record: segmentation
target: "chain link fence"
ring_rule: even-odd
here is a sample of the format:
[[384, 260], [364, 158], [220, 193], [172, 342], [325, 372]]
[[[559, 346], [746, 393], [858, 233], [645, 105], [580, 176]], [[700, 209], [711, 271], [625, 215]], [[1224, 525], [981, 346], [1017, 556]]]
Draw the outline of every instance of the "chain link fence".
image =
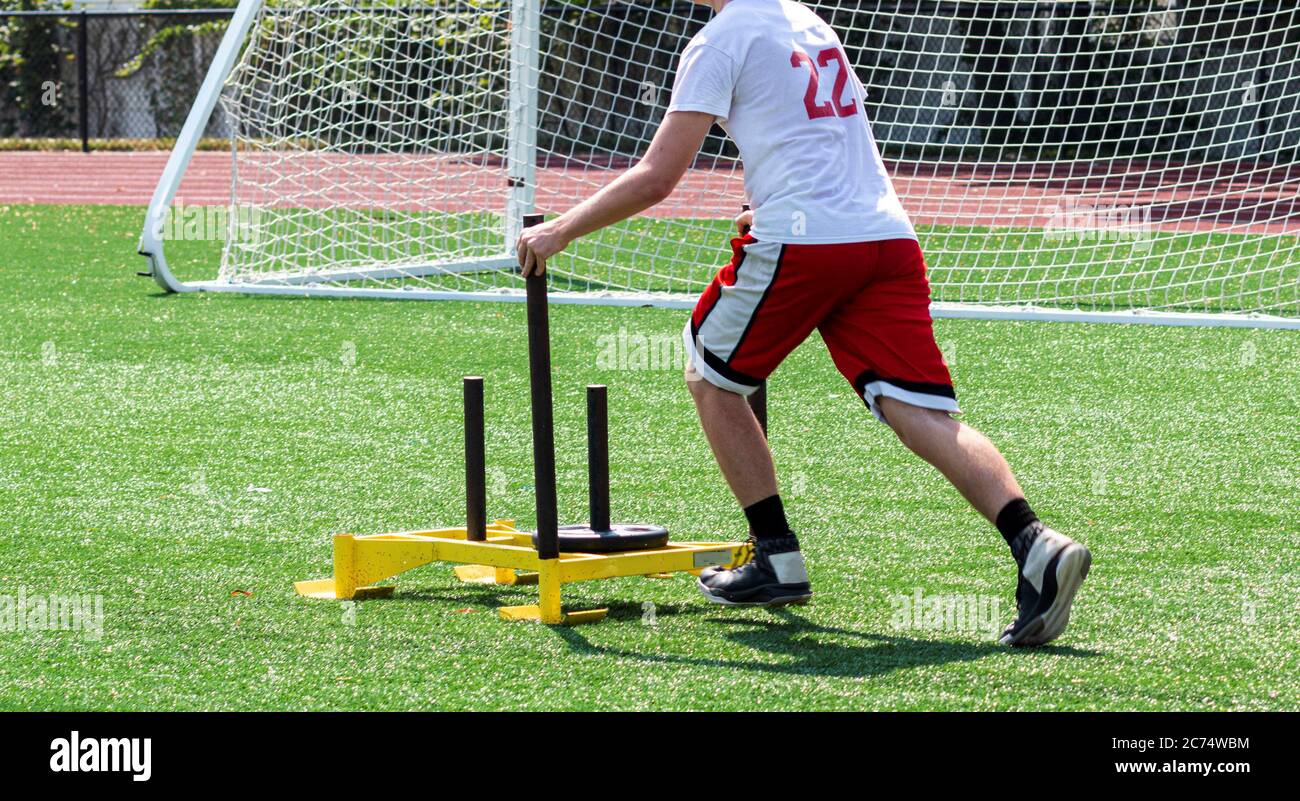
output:
[[[133, 140], [158, 140], [177, 136], [226, 27], [231, 11], [215, 10], [56, 11], [0, 11], [0, 139], [79, 140], [83, 150], [109, 139], [128, 146]], [[207, 133], [214, 138], [228, 136], [220, 115], [214, 115]]]

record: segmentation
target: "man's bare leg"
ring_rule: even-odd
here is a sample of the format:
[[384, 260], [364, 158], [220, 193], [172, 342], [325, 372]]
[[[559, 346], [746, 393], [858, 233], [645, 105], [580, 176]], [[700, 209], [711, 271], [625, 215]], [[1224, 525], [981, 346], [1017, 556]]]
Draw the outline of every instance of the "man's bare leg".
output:
[[876, 402], [900, 440], [911, 450], [937, 468], [980, 513], [996, 525], [1008, 543], [1018, 564], [1017, 617], [1003, 632], [1001, 643], [1022, 646], [1040, 645], [1055, 639], [1065, 628], [1075, 593], [1090, 569], [1091, 555], [1085, 547], [1041, 524], [1034, 515], [1004, 457], [984, 435], [941, 411], [922, 408], [883, 396]]
[[686, 378], [705, 432], [723, 474], [745, 513], [754, 541], [754, 560], [730, 570], [711, 568], [701, 574], [698, 585], [705, 597], [716, 603], [741, 606], [775, 606], [806, 603], [813, 595], [797, 538], [789, 528], [779, 494], [771, 454], [759, 423], [744, 397], [709, 383], [688, 366]]
[[699, 377], [697, 373], [688, 373], [687, 381], [705, 433], [723, 475], [742, 508], [777, 494], [777, 483], [771, 452], [757, 419], [743, 396], [717, 387]]
[[998, 514], [1009, 502], [1025, 497], [1006, 460], [987, 437], [942, 411], [919, 407], [882, 396], [877, 401], [882, 412], [903, 444], [939, 470], [980, 514], [995, 524]]

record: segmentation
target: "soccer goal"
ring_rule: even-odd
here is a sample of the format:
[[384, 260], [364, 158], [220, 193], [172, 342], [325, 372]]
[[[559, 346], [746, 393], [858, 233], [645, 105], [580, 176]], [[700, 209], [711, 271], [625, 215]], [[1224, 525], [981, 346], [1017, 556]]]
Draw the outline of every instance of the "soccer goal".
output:
[[[809, 3], [836, 29], [865, 88], [876, 139], [928, 257], [936, 316], [1300, 327], [1300, 19], [1287, 2], [1147, 0], [1128, 4], [823, 0]], [[667, 105], [677, 54], [713, 13], [689, 2], [576, 0], [241, 0], [153, 196], [140, 245], [154, 279], [167, 290], [426, 299], [523, 300], [512, 249], [524, 214], [561, 212], [615, 178], [643, 152]], [[716, 128], [674, 196], [650, 212], [575, 243], [549, 265], [553, 302], [688, 307], [727, 255], [732, 218], [743, 202], [743, 175], [734, 149]], [[231, 220], [220, 260], [196, 280], [180, 280], [167, 259], [168, 210], [184, 199], [184, 173], [213, 114], [221, 114], [231, 135]]]

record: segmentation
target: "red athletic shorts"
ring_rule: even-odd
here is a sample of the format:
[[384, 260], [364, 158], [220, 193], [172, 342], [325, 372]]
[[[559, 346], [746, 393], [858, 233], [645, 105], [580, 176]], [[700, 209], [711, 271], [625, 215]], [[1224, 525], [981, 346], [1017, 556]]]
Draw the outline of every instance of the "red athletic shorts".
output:
[[733, 259], [720, 270], [700, 298], [683, 333], [687, 352], [696, 371], [713, 385], [745, 395], [753, 392], [792, 350], [818, 329], [837, 367], [877, 418], [885, 421], [876, 400], [883, 395], [920, 407], [959, 412], [948, 368], [935, 341], [929, 309], [930, 295], [923, 255], [916, 240], [902, 239], [856, 243], [807, 245], [761, 242], [749, 236], [732, 239]]

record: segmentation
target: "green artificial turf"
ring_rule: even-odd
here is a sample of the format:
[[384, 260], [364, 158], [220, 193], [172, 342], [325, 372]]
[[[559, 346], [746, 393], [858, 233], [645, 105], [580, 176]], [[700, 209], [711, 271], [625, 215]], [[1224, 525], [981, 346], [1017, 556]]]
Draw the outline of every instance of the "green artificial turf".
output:
[[[162, 295], [136, 272], [140, 208], [0, 207], [0, 510], [0, 596], [102, 595], [104, 632], [0, 630], [0, 709], [1296, 709], [1300, 704], [1295, 622], [1300, 591], [1300, 335], [1286, 331], [938, 320], [935, 328], [952, 366], [965, 418], [1001, 445], [1042, 517], [1092, 548], [1095, 562], [1066, 634], [1049, 648], [1018, 652], [995, 646], [991, 630], [899, 618], [903, 598], [955, 598], [1011, 615], [1014, 569], [1000, 537], [863, 409], [815, 339], [797, 350], [771, 380], [772, 441], [791, 518], [805, 544], [817, 595], [811, 606], [784, 611], [724, 610], [704, 603], [689, 580], [624, 579], [566, 587], [571, 606], [610, 605], [608, 621], [571, 630], [499, 621], [495, 606], [529, 602], [534, 590], [457, 584], [443, 565], [401, 575], [394, 598], [348, 605], [297, 598], [291, 583], [329, 574], [331, 532], [365, 533], [459, 523], [463, 516], [459, 377], [472, 373], [487, 378], [490, 514], [533, 522], [523, 305]], [[608, 358], [610, 343], [678, 333], [683, 311], [557, 306], [552, 309], [562, 519], [584, 517], [583, 385], [611, 385], [615, 517], [662, 523], [681, 539], [739, 539], [745, 528], [704, 443], [673, 358], [628, 370]], [[216, 245], [185, 243], [214, 259]]]

